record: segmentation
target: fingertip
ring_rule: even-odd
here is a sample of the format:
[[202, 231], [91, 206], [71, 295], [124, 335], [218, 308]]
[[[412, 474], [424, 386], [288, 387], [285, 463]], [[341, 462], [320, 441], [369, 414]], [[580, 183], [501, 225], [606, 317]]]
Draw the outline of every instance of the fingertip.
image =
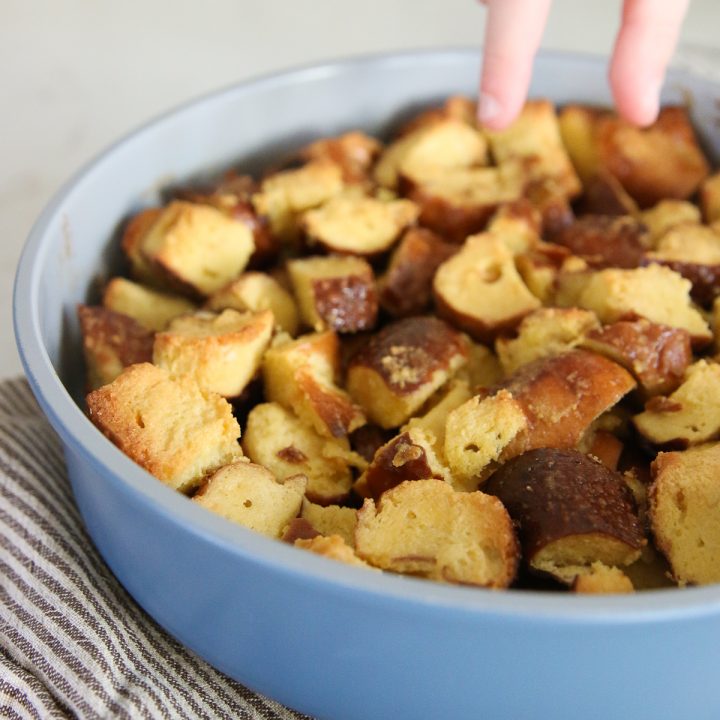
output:
[[624, 119], [636, 126], [645, 127], [655, 122], [659, 113], [661, 84], [657, 79], [630, 75], [611, 69], [610, 82], [614, 99], [618, 113]]
[[521, 108], [521, 103], [509, 104], [503, 103], [495, 96], [486, 92], [481, 91], [478, 102], [477, 115], [478, 122], [486, 129], [495, 131], [504, 129], [510, 125], [517, 117]]

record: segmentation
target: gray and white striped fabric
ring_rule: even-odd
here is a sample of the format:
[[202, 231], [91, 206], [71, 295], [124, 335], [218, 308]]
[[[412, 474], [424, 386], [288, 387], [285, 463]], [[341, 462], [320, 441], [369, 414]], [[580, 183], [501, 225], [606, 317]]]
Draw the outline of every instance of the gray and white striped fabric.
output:
[[138, 607], [113, 576], [88, 538], [73, 500], [59, 441], [42, 414], [24, 379], [0, 382], [0, 718], [204, 718], [298, 719], [303, 717], [227, 678], [171, 638]]

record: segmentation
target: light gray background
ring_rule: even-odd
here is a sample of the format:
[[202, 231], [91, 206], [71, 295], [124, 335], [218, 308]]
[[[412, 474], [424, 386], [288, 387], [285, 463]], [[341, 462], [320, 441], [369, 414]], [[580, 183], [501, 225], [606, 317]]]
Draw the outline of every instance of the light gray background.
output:
[[[249, 77], [300, 64], [371, 52], [418, 48], [481, 45], [485, 11], [472, 0], [208, 0], [203, 3], [159, 0], [0, 0], [0, 378], [21, 373], [11, 328], [11, 288], [15, 268], [26, 234], [47, 200], [75, 170], [124, 133], [156, 115], [188, 99]], [[608, 54], [619, 22], [620, 0], [556, 0], [544, 38], [543, 47]], [[683, 30], [681, 60], [712, 70], [720, 53], [720, 4], [715, 0], [694, 0]]]

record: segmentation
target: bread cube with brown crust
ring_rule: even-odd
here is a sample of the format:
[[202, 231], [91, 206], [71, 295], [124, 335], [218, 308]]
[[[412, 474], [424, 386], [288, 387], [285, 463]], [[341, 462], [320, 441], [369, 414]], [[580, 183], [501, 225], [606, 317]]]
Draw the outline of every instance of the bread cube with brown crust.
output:
[[311, 501], [324, 505], [341, 502], [347, 497], [352, 485], [352, 475], [347, 463], [340, 458], [326, 452], [327, 444], [333, 442], [341, 443], [349, 450], [347, 439], [329, 440], [318, 433], [276, 402], [258, 404], [250, 411], [245, 428], [242, 443], [245, 454], [254, 462], [267, 468], [280, 480], [299, 473], [307, 477], [306, 495]]
[[592, 563], [588, 571], [578, 574], [572, 584], [571, 588], [573, 592], [583, 594], [621, 594], [634, 592], [634, 587], [630, 578], [619, 568], [607, 566], [600, 562]]
[[570, 225], [557, 232], [553, 238], [554, 242], [568, 248], [572, 254], [581, 258], [592, 268], [635, 268], [639, 266], [650, 243], [648, 229], [632, 216], [611, 216], [587, 215], [577, 219]]
[[147, 362], [129, 366], [111, 383], [87, 395], [89, 417], [102, 433], [131, 459], [167, 485], [182, 492], [188, 492], [197, 487], [206, 475], [225, 465], [235, 462], [243, 458], [239, 443], [240, 428], [232, 413], [231, 406], [217, 394], [203, 391], [191, 378], [172, 379], [166, 371]]
[[516, 256], [515, 261], [516, 268], [523, 281], [532, 294], [543, 304], [550, 304], [554, 297], [557, 279], [566, 261], [571, 257], [571, 253], [566, 247], [552, 243], [542, 242], [532, 248]]
[[307, 479], [300, 475], [286, 479], [284, 483], [278, 482], [271, 472], [262, 466], [247, 462], [238, 462], [221, 468], [208, 478], [206, 482], [192, 498], [197, 504], [223, 517], [269, 537], [279, 539], [288, 523], [299, 514]]
[[662, 264], [679, 273], [692, 283], [691, 295], [695, 301], [704, 306], [710, 305], [720, 293], [720, 233], [709, 227], [697, 224], [683, 224], [670, 229], [657, 242], [655, 251], [647, 254], [646, 262]]
[[496, 167], [473, 166], [452, 168], [440, 168], [424, 174], [400, 175], [399, 192], [420, 206], [419, 223], [445, 237], [448, 241], [461, 243], [470, 235], [484, 230], [493, 213], [503, 204], [522, 198], [528, 179], [527, 169], [524, 162], [513, 160]]
[[451, 119], [464, 123], [473, 128], [478, 128], [476, 108], [477, 104], [474, 100], [466, 96], [454, 95], [446, 99], [442, 105], [431, 107], [412, 117], [399, 128], [396, 136], [403, 137], [422, 128]]
[[317, 140], [304, 147], [300, 152], [300, 156], [307, 161], [327, 160], [341, 167], [343, 182], [352, 185], [357, 184], [367, 186], [372, 185], [371, 172], [376, 161], [382, 150], [382, 144], [377, 140], [360, 131], [351, 131], [338, 136], [323, 138]]
[[317, 332], [330, 329], [340, 333], [353, 333], [372, 329], [376, 324], [378, 309], [378, 301], [373, 270], [366, 260], [352, 256], [330, 255], [301, 258], [288, 261], [287, 268], [303, 324]]
[[516, 457], [500, 467], [484, 485], [484, 490], [501, 501], [518, 527], [523, 560], [532, 571], [548, 574], [570, 585], [578, 575], [590, 571], [594, 563], [621, 567], [631, 564], [639, 557], [646, 540], [635, 510], [633, 498], [621, 475], [610, 470], [600, 463], [574, 450], [539, 448]]
[[275, 326], [293, 337], [298, 332], [299, 318], [295, 302], [292, 295], [271, 275], [255, 271], [242, 273], [239, 277], [211, 295], [205, 304], [205, 308], [216, 313], [226, 309], [232, 309], [242, 312], [259, 313], [266, 310], [272, 311]]
[[300, 548], [330, 559], [338, 561], [351, 565], [377, 571], [377, 567], [376, 569], [358, 557], [351, 546], [347, 544], [343, 537], [336, 535], [324, 536], [320, 535], [310, 539], [299, 539], [295, 541], [294, 545]]
[[414, 415], [431, 395], [451, 378], [456, 371], [466, 363], [468, 355], [468, 343], [464, 336], [442, 321], [433, 317], [418, 316], [392, 322], [375, 335], [349, 360], [346, 384], [348, 391], [355, 401], [361, 405], [371, 421], [385, 429], [398, 427]]
[[336, 383], [339, 372], [339, 343], [337, 335], [332, 330], [299, 337], [294, 340], [277, 342], [265, 353], [262, 370], [267, 400], [276, 402], [297, 414], [299, 418], [314, 428], [321, 436], [342, 438], [367, 422], [364, 413]]
[[599, 166], [598, 150], [595, 140], [595, 124], [602, 111], [591, 107], [572, 104], [568, 104], [560, 110], [558, 118], [560, 132], [563, 143], [574, 167], [584, 186], [588, 185], [594, 176], [603, 171]]
[[537, 448], [574, 448], [595, 419], [610, 408], [636, 386], [632, 376], [620, 366], [595, 353], [574, 349], [556, 356], [545, 357], [523, 366], [506, 380], [472, 399], [449, 414], [446, 429], [445, 456], [456, 481], [472, 486], [482, 482], [494, 468], [496, 463], [502, 463], [529, 450]]
[[393, 438], [378, 450], [362, 478], [368, 497], [378, 500], [384, 492], [406, 481], [434, 478], [450, 482], [450, 473], [437, 456], [434, 449], [435, 439], [430, 431], [416, 427], [411, 427]]
[[354, 508], [337, 505], [330, 505], [324, 506], [312, 502], [306, 498], [302, 505], [300, 516], [308, 522], [322, 535], [327, 537], [334, 535], [340, 536], [348, 546], [354, 548], [355, 536], [355, 529], [357, 525], [357, 512]]
[[433, 282], [433, 291], [439, 316], [447, 320], [479, 341], [486, 342], [493, 340], [496, 336], [517, 326], [523, 317], [540, 306], [540, 302], [527, 288], [516, 269], [512, 255], [503, 242], [493, 235], [487, 233], [470, 237], [458, 253], [439, 266]]
[[652, 465], [653, 480], [649, 494], [650, 500], [649, 515], [656, 544], [669, 562], [674, 579], [680, 584], [702, 585], [720, 582], [720, 443], [710, 443], [679, 452], [660, 453]]
[[689, 334], [686, 330], [653, 323], [645, 319], [620, 321], [603, 326], [589, 329], [580, 343], [582, 347], [605, 356], [624, 367], [633, 374], [644, 394], [650, 396], [671, 392], [678, 387], [688, 367], [692, 361], [692, 352]]
[[602, 323], [611, 323], [630, 317], [643, 317], [654, 323], [688, 330], [694, 347], [702, 347], [712, 341], [712, 334], [704, 318], [690, 302], [691, 282], [667, 267], [654, 264], [636, 269], [604, 269], [592, 274], [583, 286], [575, 299], [578, 306], [594, 311]]
[[489, 132], [488, 137], [492, 154], [496, 162], [500, 164], [511, 159], [531, 159], [535, 161], [530, 174], [533, 179], [552, 179], [556, 181], [566, 196], [573, 197], [581, 191], [581, 184], [562, 142], [558, 120], [553, 104], [549, 100], [540, 99], [527, 101], [517, 119], [508, 128]]
[[425, 228], [409, 228], [393, 252], [386, 272], [379, 280], [379, 302], [385, 311], [397, 318], [420, 314], [426, 311], [431, 301], [433, 277], [438, 267], [446, 260], [458, 251], [458, 245], [447, 242], [440, 236]]
[[153, 352], [153, 362], [168, 371], [172, 377], [191, 376], [203, 390], [215, 392], [226, 398], [237, 398], [259, 370], [263, 355], [271, 339], [273, 328], [273, 314], [268, 310], [258, 313], [240, 313], [229, 308], [218, 314], [205, 311], [179, 317], [172, 321], [166, 330], [156, 334]]
[[589, 269], [584, 261], [571, 255], [556, 274], [554, 278], [553, 286], [549, 292], [546, 303], [563, 308], [580, 306], [580, 298], [596, 272]]
[[705, 179], [700, 188], [700, 204], [702, 211], [702, 217], [706, 223], [713, 223], [720, 219], [720, 172], [715, 172]]
[[174, 200], [165, 208], [143, 239], [141, 249], [144, 258], [166, 278], [168, 284], [180, 291], [195, 297], [207, 296], [219, 289], [242, 272], [254, 250], [253, 233], [245, 224], [232, 219], [213, 207]]
[[654, 445], [669, 449], [682, 448], [717, 439], [720, 434], [720, 365], [702, 359], [687, 368], [682, 383], [674, 392], [667, 397], [659, 396], [651, 399], [646, 403], [644, 411], [633, 418], [634, 425], [643, 437]]
[[133, 278], [140, 283], [153, 287], [163, 289], [167, 287], [168, 283], [165, 275], [148, 260], [142, 252], [142, 246], [145, 238], [154, 224], [159, 219], [163, 212], [163, 208], [148, 208], [133, 215], [128, 221], [123, 231], [121, 239], [121, 247], [130, 264], [130, 272]]
[[117, 378], [124, 368], [137, 363], [151, 362], [154, 334], [131, 317], [102, 307], [79, 305], [77, 309], [81, 332], [87, 375], [87, 390], [94, 390], [108, 384]]
[[477, 392], [481, 389], [491, 387], [503, 379], [504, 373], [501, 363], [495, 353], [486, 346], [479, 343], [471, 342], [469, 355], [467, 363], [457, 374], [458, 379], [465, 379], [473, 391]]
[[286, 242], [291, 242], [297, 239], [300, 233], [299, 222], [301, 214], [320, 205], [342, 192], [345, 186], [342, 167], [328, 158], [309, 162], [299, 168], [286, 170], [269, 175], [262, 181], [260, 191], [252, 196], [252, 202], [256, 212], [268, 219], [272, 233]]
[[539, 210], [526, 198], [521, 199], [501, 205], [489, 221], [486, 231], [502, 240], [510, 252], [514, 255], [527, 252], [539, 245], [542, 228], [542, 216]]
[[602, 170], [588, 179], [584, 184], [584, 191], [580, 199], [578, 211], [580, 215], [588, 214], [606, 216], [620, 216], [627, 215], [635, 217], [640, 212], [637, 204], [625, 190], [619, 180], [609, 173]]
[[454, 491], [451, 486], [440, 480], [427, 479], [405, 482], [386, 492], [377, 503], [368, 498], [358, 512], [358, 525], [356, 531], [356, 553], [374, 566], [393, 572], [410, 574], [440, 581], [492, 588], [507, 588], [514, 579], [518, 562], [518, 549], [513, 527], [507, 512], [498, 500], [480, 492], [464, 493]]
[[429, 122], [416, 122], [414, 126], [407, 128], [403, 135], [385, 148], [374, 169], [374, 178], [380, 185], [394, 190], [398, 188], [400, 176], [418, 180], [452, 169], [486, 165], [487, 161], [487, 141], [483, 133], [462, 119], [454, 117], [442, 117]]
[[540, 358], [559, 354], [574, 347], [580, 343], [585, 333], [600, 326], [596, 316], [590, 311], [574, 308], [541, 308], [524, 317], [518, 328], [516, 338], [500, 337], [495, 341], [495, 349], [505, 374], [510, 375], [521, 366]]
[[647, 227], [649, 232], [651, 249], [656, 248], [659, 241], [668, 231], [679, 226], [690, 225], [698, 225], [701, 221], [700, 209], [694, 203], [682, 200], [665, 199], [638, 214], [639, 220]]
[[133, 318], [144, 327], [152, 331], [159, 331], [165, 329], [170, 321], [174, 318], [184, 314], [193, 312], [197, 306], [186, 298], [176, 295], [158, 291], [143, 285], [121, 277], [114, 277], [108, 283], [103, 294], [103, 306], [118, 313], [122, 313]]
[[316, 209], [307, 211], [302, 217], [302, 226], [310, 246], [318, 245], [330, 252], [341, 253], [372, 257], [382, 254], [392, 247], [407, 227], [415, 223], [419, 214], [419, 209], [413, 202], [403, 199], [385, 201], [376, 198], [353, 194], [343, 194], [332, 198]]

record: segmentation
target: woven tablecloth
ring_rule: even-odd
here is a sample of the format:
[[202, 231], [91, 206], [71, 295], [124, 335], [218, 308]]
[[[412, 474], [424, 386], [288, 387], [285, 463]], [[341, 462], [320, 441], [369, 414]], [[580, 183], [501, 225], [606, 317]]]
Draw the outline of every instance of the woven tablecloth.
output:
[[212, 718], [293, 719], [306, 717], [254, 693], [220, 673], [169, 636], [133, 600], [108, 569], [86, 533], [72, 495], [59, 440], [38, 407], [25, 380], [0, 381], [0, 718]]

